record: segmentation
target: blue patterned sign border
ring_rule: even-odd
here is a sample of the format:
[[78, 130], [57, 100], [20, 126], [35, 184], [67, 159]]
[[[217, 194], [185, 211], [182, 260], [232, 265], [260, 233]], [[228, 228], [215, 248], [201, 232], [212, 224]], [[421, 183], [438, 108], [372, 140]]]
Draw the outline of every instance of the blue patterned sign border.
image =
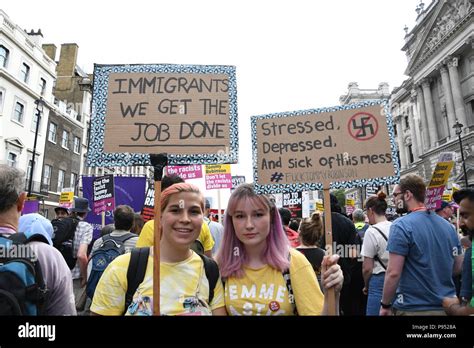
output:
[[237, 108], [237, 95], [236, 70], [234, 66], [212, 65], [192, 65], [158, 64], [112, 65], [96, 65], [94, 67], [94, 78], [92, 112], [89, 146], [86, 165], [91, 167], [136, 166], [142, 166], [151, 165], [148, 154], [126, 153], [104, 153], [103, 149], [104, 145], [105, 117], [107, 102], [107, 90], [110, 73], [169, 73], [208, 74], [227, 74], [229, 79], [229, 120], [230, 148], [223, 153], [211, 154], [175, 155], [167, 154], [169, 164], [214, 164], [237, 163], [238, 157], [238, 131]]
[[323, 183], [305, 183], [283, 184], [261, 185], [257, 184], [258, 180], [257, 145], [257, 137], [256, 139], [257, 130], [256, 126], [259, 119], [266, 119], [287, 117], [321, 113], [332, 112], [343, 110], [348, 110], [377, 105], [383, 106], [389, 136], [395, 175], [391, 176], [376, 178], [334, 182], [330, 183], [330, 188], [333, 189], [371, 186], [378, 186], [398, 183], [400, 179], [400, 171], [397, 153], [397, 148], [390, 110], [388, 100], [371, 100], [347, 105], [323, 108], [269, 114], [254, 116], [251, 117], [252, 138], [252, 149], [254, 177], [254, 185], [255, 191], [261, 194], [269, 194], [285, 192], [295, 192], [317, 190], [323, 190]]

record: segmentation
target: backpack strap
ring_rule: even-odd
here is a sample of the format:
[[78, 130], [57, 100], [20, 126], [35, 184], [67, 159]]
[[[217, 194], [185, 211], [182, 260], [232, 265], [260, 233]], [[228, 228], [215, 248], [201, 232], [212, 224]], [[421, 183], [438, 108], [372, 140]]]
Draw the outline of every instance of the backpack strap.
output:
[[132, 249], [130, 261], [127, 272], [127, 290], [125, 296], [125, 300], [124, 315], [132, 302], [134, 293], [135, 293], [138, 287], [143, 281], [146, 271], [150, 251], [150, 247], [143, 247], [141, 248], [136, 248]]
[[217, 263], [212, 259], [202, 254], [198, 254], [201, 258], [203, 262], [206, 275], [207, 278], [209, 282], [209, 305], [210, 305], [213, 299], [214, 295], [214, 290], [216, 285], [219, 278], [219, 269]]
[[43, 242], [49, 245], [48, 241], [44, 235], [38, 233], [34, 234], [28, 234], [18, 232], [13, 234], [7, 237], [15, 244], [27, 244], [32, 241], [38, 241]]
[[[377, 254], [374, 258], [375, 261], [379, 262], [379, 263], [385, 271], [387, 268], [383, 262], [382, 262]], [[380, 229], [374, 226], [370, 226], [372, 227], [378, 231], [382, 236], [385, 240], [386, 241], [388, 241], [387, 237], [385, 235]]]
[[[291, 281], [291, 277], [290, 273], [289, 268], [283, 271], [282, 273], [283, 277], [286, 283], [286, 286], [288, 290], [288, 295], [290, 304], [292, 304], [294, 309], [293, 311], [296, 316], [298, 315], [295, 298], [293, 292]], [[288, 258], [291, 264], [291, 255], [289, 252], [288, 257]]]
[[102, 237], [102, 242], [104, 243], [109, 240], [112, 240], [121, 244], [122, 245], [128, 240], [134, 237], [139, 237], [135, 234], [130, 232], [127, 233], [120, 236], [112, 236], [109, 234], [106, 235]]

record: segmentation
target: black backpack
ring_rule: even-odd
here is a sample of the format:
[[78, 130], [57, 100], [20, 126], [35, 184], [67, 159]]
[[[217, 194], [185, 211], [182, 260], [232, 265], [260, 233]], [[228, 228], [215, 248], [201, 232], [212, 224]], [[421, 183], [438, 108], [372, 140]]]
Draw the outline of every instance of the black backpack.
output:
[[102, 237], [102, 243], [98, 249], [94, 250], [88, 263], [92, 263], [91, 271], [88, 277], [86, 291], [87, 296], [92, 299], [98, 283], [103, 273], [112, 260], [114, 260], [116, 257], [125, 253], [125, 242], [129, 239], [138, 236], [135, 234], [130, 232], [120, 236], [112, 236], [109, 234]]
[[11, 315], [42, 315], [47, 301], [48, 290], [45, 285], [39, 261], [33, 251], [27, 244], [32, 241], [48, 242], [44, 236], [38, 234], [32, 235], [21, 233], [16, 233], [8, 236], [0, 236], [0, 316]]
[[[124, 315], [132, 302], [134, 293], [135, 293], [138, 287], [143, 281], [146, 271], [150, 251], [150, 247], [144, 247], [140, 248], [134, 248], [131, 253], [131, 257], [127, 273], [127, 281], [128, 285], [125, 297]], [[209, 304], [211, 303], [214, 296], [214, 290], [219, 277], [219, 271], [217, 263], [212, 259], [202, 254], [197, 253], [203, 261], [206, 276], [209, 282]]]
[[68, 217], [65, 218], [55, 219], [51, 221], [53, 228], [54, 232], [52, 238], [53, 246], [61, 252], [68, 266], [71, 270], [75, 267], [77, 258], [74, 254], [74, 249], [73, 245], [76, 229], [79, 222], [78, 218]]

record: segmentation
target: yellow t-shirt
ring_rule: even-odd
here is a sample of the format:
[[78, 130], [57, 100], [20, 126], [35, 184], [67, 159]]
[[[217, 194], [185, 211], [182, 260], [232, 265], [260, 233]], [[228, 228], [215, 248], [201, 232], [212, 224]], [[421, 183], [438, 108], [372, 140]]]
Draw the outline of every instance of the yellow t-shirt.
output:
[[[229, 277], [225, 283], [225, 302], [228, 315], [294, 315], [293, 305], [290, 303], [285, 279], [280, 271], [267, 265], [259, 269], [244, 268], [246, 275], [242, 278]], [[324, 297], [319, 287], [316, 276], [312, 267], [303, 254], [296, 250], [291, 249], [290, 270], [291, 284], [298, 312], [298, 315], [320, 315], [323, 309]]]
[[[154, 246], [154, 220], [148, 220], [144, 225], [138, 239], [136, 247]], [[200, 233], [198, 239], [203, 245], [205, 251], [211, 251], [215, 243], [210, 232], [208, 225], [204, 222], [203, 222]]]
[[[209, 283], [205, 273], [203, 261], [194, 251], [191, 257], [178, 263], [160, 263], [160, 314], [165, 315], [212, 315], [211, 311], [224, 306], [223, 289], [222, 283], [219, 277], [214, 290], [214, 295], [211, 305], [208, 304], [209, 294]], [[125, 297], [127, 286], [127, 271], [130, 260], [131, 254], [127, 253], [118, 257], [111, 262], [103, 274], [97, 285], [91, 307], [91, 311], [100, 315], [122, 315], [124, 311]], [[139, 286], [125, 315], [152, 315], [153, 309], [153, 260], [152, 251], [150, 253], [144, 280]]]

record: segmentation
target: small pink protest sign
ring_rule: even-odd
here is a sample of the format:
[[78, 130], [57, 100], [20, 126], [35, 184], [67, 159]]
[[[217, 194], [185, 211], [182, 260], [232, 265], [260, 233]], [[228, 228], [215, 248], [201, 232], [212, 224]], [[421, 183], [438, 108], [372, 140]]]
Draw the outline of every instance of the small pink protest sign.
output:
[[167, 166], [167, 174], [170, 175], [177, 175], [180, 177], [184, 180], [202, 178], [202, 166], [200, 165], [191, 165], [187, 166]]
[[225, 164], [221, 165], [206, 165], [206, 190], [215, 189], [221, 189], [232, 188], [232, 177], [230, 168], [230, 164]]

